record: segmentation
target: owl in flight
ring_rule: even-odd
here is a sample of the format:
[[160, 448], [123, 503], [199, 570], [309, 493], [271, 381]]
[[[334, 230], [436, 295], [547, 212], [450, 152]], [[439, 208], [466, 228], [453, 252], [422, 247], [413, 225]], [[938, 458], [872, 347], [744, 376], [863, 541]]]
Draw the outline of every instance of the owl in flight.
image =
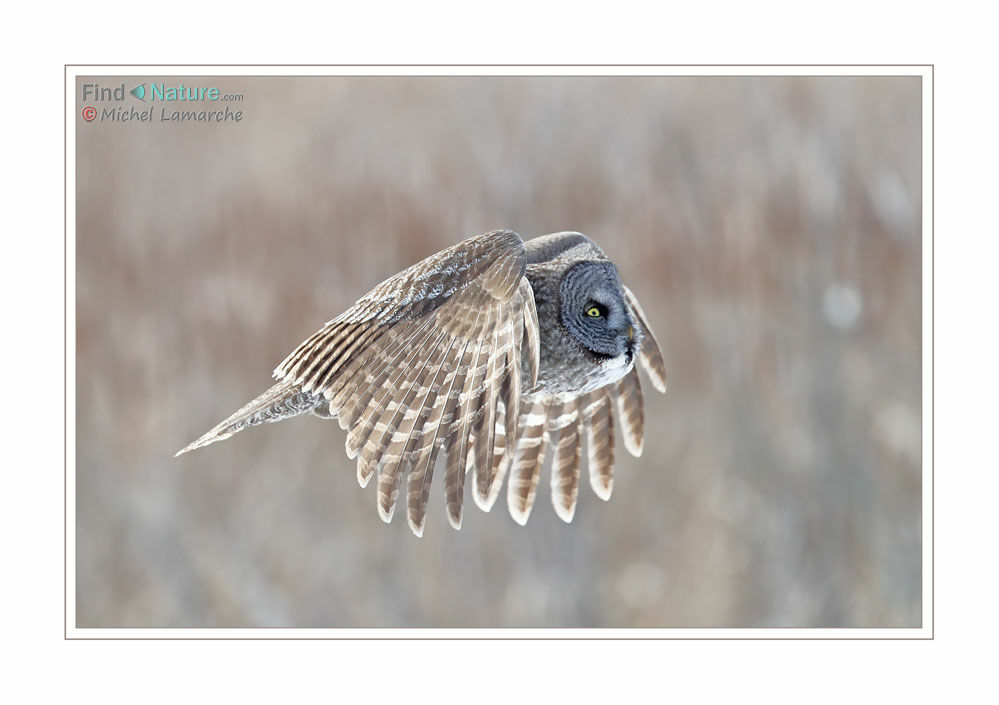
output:
[[176, 455], [222, 440], [248, 427], [310, 412], [325, 419], [336, 419], [346, 432], [346, 456], [357, 461], [357, 479], [363, 488], [377, 471], [377, 506], [382, 520], [391, 521], [404, 476], [408, 477], [406, 499], [408, 524], [416, 536], [422, 536], [433, 470], [440, 456], [443, 460], [445, 506], [450, 525], [460, 529], [466, 473], [472, 477], [474, 501], [486, 512], [492, 507], [508, 474], [507, 503], [513, 519], [526, 524], [534, 501], [545, 456], [552, 452], [551, 489], [555, 513], [567, 523], [573, 518], [577, 499], [583, 442], [587, 438], [589, 483], [599, 498], [609, 499], [613, 485], [614, 415], [620, 420], [626, 449], [637, 458], [642, 452], [644, 415], [642, 394], [635, 361], [639, 360], [658, 391], [666, 392], [665, 370], [661, 352], [635, 295], [621, 282], [616, 268], [597, 245], [579, 232], [560, 232], [525, 241], [514, 231], [499, 230], [462, 241], [390, 277], [299, 345], [274, 371], [276, 384]]

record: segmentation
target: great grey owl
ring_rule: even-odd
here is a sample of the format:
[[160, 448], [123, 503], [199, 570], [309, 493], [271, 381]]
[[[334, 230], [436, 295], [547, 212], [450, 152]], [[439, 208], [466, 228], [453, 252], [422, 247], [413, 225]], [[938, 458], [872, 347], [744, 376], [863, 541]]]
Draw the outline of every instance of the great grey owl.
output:
[[615, 407], [623, 430], [625, 446], [636, 457], [643, 451], [643, 398], [635, 362], [637, 356], [659, 392], [666, 388], [663, 358], [641, 307], [601, 248], [579, 232], [560, 232], [525, 241], [515, 232], [499, 230], [462, 241], [389, 278], [299, 345], [273, 372], [279, 382], [176, 455], [228, 438], [246, 427], [310, 412], [337, 421], [347, 433], [346, 454], [357, 459], [357, 479], [363, 488], [377, 470], [377, 505], [382, 520], [391, 521], [403, 476], [408, 476], [407, 517], [412, 532], [422, 536], [432, 475], [438, 456], [443, 457], [445, 506], [450, 525], [460, 529], [466, 473], [474, 473], [474, 500], [485, 512], [491, 508], [508, 473], [507, 500], [512, 517], [523, 525], [531, 512], [546, 452], [553, 448], [551, 487], [555, 512], [568, 523], [573, 517], [577, 498], [584, 434], [587, 442], [590, 486], [601, 499], [609, 499], [612, 488]]

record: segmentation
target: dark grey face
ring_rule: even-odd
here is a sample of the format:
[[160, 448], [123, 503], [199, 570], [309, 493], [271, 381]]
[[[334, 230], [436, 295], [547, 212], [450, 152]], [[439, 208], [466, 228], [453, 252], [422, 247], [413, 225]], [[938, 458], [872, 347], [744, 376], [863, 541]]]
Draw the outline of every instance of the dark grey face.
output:
[[575, 339], [596, 355], [607, 358], [625, 355], [630, 364], [635, 348], [635, 324], [627, 308], [617, 271], [614, 265], [608, 261], [580, 261], [567, 269], [560, 285], [561, 318], [564, 325]]

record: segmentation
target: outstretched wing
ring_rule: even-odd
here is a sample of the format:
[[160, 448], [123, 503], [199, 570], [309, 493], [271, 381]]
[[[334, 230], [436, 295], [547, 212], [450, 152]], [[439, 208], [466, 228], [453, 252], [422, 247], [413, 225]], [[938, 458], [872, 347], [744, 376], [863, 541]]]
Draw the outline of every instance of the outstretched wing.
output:
[[475, 468], [475, 500], [484, 505], [495, 492], [500, 467], [514, 453], [519, 418], [522, 351], [533, 383], [537, 379], [539, 331], [533, 293], [526, 277], [526, 252], [523, 240], [514, 231], [500, 230], [463, 241], [391, 277], [305, 341], [275, 369], [274, 376], [306, 393], [321, 394], [329, 406], [321, 412], [336, 417], [347, 432], [347, 457], [357, 458], [357, 478], [363, 487], [377, 471], [379, 515], [390, 522], [399, 495], [401, 478], [408, 475], [407, 518], [414, 533], [422, 535], [433, 469], [439, 454], [445, 457], [445, 501], [450, 524], [460, 528], [466, 471]]
[[[636, 365], [621, 379], [589, 393], [557, 396], [525, 395], [519, 425], [516, 451], [512, 460], [501, 466], [501, 475], [509, 468], [510, 478], [507, 487], [508, 508], [515, 521], [525, 525], [533, 507], [542, 468], [548, 453], [553, 453], [551, 476], [551, 495], [556, 514], [566, 522], [572, 521], [577, 501], [585, 437], [589, 480], [592, 490], [603, 500], [609, 500], [613, 487], [614, 441], [614, 416], [618, 418], [622, 430], [625, 448], [636, 458], [642, 454], [644, 435], [644, 398]], [[666, 391], [665, 367], [658, 343], [634, 294], [624, 286], [627, 300], [641, 329], [640, 361], [658, 392]]]

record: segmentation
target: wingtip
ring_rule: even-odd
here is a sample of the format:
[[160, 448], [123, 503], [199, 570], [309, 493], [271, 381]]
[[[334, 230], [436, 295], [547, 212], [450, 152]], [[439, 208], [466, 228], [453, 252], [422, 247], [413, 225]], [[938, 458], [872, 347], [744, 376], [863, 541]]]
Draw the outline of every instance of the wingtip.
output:
[[563, 521], [566, 523], [571, 523], [573, 519], [576, 506], [574, 501], [571, 506], [566, 507], [559, 502], [553, 502], [556, 515]]
[[379, 516], [385, 524], [391, 523], [395, 508], [395, 502], [393, 501], [387, 508], [381, 500], [377, 502]]
[[511, 517], [518, 525], [525, 526], [528, 521], [533, 505], [525, 507], [518, 507], [513, 501], [508, 501], [508, 509]]
[[175, 453], [173, 457], [176, 458], [180, 456], [190, 452], [202, 446], [204, 441], [204, 437], [203, 437], [189, 444], [180, 450]]
[[609, 501], [611, 497], [613, 489], [613, 479], [605, 484], [599, 480], [591, 480], [591, 487], [598, 498], [604, 501]]
[[494, 490], [495, 480], [494, 478], [484, 496], [477, 485], [473, 492], [473, 498], [477, 506], [486, 513], [490, 512], [498, 496], [498, 492]]
[[214, 429], [174, 454], [174, 458], [178, 457], [191, 451], [198, 449], [216, 442], [228, 438], [231, 434], [216, 435]]
[[195, 442], [176, 452], [173, 457], [176, 458], [181, 456], [196, 449], [200, 446]]
[[424, 523], [416, 524], [410, 519], [408, 523], [410, 529], [414, 535], [418, 538], [422, 538], [424, 529]]
[[654, 349], [650, 351], [643, 349], [639, 357], [639, 361], [641, 366], [645, 371], [653, 386], [658, 392], [665, 393], [667, 389], [667, 384], [665, 366], [657, 345], [653, 338], [653, 343]]

